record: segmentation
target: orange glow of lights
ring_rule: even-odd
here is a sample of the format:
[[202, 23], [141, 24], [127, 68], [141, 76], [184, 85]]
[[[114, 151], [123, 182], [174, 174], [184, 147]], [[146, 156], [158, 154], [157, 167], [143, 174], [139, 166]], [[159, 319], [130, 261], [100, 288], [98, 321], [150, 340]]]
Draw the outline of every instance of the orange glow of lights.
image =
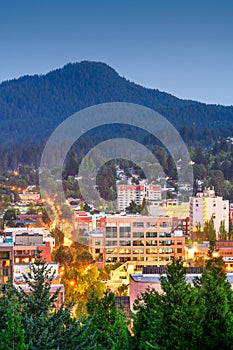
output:
[[69, 283], [70, 287], [74, 287], [75, 285], [75, 280], [70, 280]]
[[217, 254], [219, 253], [215, 251], [214, 253], [213, 251], [213, 257], [216, 258], [217, 258], [219, 254]]

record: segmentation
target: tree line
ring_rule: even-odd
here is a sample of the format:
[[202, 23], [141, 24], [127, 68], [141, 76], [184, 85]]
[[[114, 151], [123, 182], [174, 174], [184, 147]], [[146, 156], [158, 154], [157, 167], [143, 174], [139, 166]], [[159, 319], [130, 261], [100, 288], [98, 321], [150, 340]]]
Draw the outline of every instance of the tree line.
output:
[[183, 349], [191, 350], [198, 349], [232, 349], [233, 337], [233, 293], [223, 266], [223, 260], [219, 257], [213, 257], [213, 246], [211, 245], [209, 256], [201, 274], [194, 278], [191, 283], [186, 280], [187, 270], [180, 259], [174, 259], [171, 264], [167, 266], [167, 274], [160, 277], [162, 293], [158, 293], [155, 289], [148, 289], [137, 298], [134, 304], [134, 312], [128, 320], [122, 308], [117, 309], [114, 295], [111, 291], [107, 290], [102, 297], [98, 296], [93, 289], [87, 302], [87, 313], [79, 318], [72, 317], [71, 311], [74, 306], [72, 302], [56, 307], [56, 303], [59, 291], [58, 290], [51, 296], [50, 289], [53, 277], [47, 263], [43, 261], [39, 252], [29, 274], [23, 276], [30, 290], [30, 295], [20, 288], [16, 289], [11, 283], [3, 286], [0, 301], [0, 349], [41, 350], [75, 349], [92, 350], [99, 349], [118, 350]]

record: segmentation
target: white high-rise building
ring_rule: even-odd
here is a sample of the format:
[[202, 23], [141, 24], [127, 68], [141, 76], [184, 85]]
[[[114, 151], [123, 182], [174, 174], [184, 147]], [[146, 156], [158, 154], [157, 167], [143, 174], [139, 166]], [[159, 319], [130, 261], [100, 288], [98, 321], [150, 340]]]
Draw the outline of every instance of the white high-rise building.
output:
[[190, 208], [189, 212], [190, 224], [190, 232], [197, 232], [197, 227], [199, 224], [202, 232], [204, 227], [205, 222], [209, 221], [213, 215], [214, 223], [214, 229], [215, 227], [217, 238], [219, 234], [219, 230], [222, 220], [225, 225], [225, 229], [228, 233], [229, 229], [229, 200], [223, 200], [223, 198], [215, 195], [214, 189], [207, 188], [203, 192], [197, 193], [196, 197], [190, 197]]
[[125, 210], [125, 208], [129, 206], [129, 204], [133, 201], [138, 205], [142, 205], [143, 198], [145, 198], [150, 201], [161, 200], [161, 186], [159, 185], [155, 185], [151, 184], [149, 185], [118, 185], [117, 188], [117, 196], [118, 210]]

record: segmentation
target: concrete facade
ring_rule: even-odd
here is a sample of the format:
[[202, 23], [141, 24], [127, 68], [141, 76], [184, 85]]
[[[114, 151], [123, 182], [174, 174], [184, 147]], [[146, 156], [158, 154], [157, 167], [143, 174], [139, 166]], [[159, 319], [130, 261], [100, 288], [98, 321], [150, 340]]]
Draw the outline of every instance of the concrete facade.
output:
[[197, 225], [199, 225], [202, 232], [204, 227], [205, 222], [210, 220], [213, 215], [214, 222], [214, 227], [216, 231], [217, 237], [218, 237], [221, 221], [224, 221], [225, 225], [225, 228], [228, 233], [229, 229], [229, 200], [223, 200], [223, 198], [215, 195], [215, 190], [207, 188], [203, 192], [197, 193], [196, 197], [190, 197], [190, 209], [189, 213], [190, 225], [190, 232], [197, 232]]

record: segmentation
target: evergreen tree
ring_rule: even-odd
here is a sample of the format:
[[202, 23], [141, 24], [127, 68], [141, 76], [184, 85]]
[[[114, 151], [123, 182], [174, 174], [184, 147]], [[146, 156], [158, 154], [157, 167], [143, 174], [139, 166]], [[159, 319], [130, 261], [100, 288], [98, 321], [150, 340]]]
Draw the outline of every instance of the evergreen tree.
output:
[[135, 344], [135, 349], [143, 350], [156, 349], [166, 350], [173, 349], [199, 349], [203, 331], [201, 326], [202, 314], [199, 300], [197, 290], [193, 288], [189, 283], [186, 283], [186, 269], [183, 267], [180, 259], [176, 260], [174, 259], [168, 267], [167, 275], [161, 277], [161, 285], [163, 293], [159, 294], [155, 291], [148, 291], [141, 296], [135, 303], [134, 309], [138, 312], [133, 316], [134, 324], [133, 328]]
[[26, 344], [25, 346], [24, 337], [24, 329], [22, 328], [21, 321], [21, 317], [19, 307], [19, 305], [16, 297], [12, 298], [8, 303], [8, 306], [6, 314], [7, 317], [6, 328], [3, 328], [0, 333], [0, 350], [6, 350], [10, 349], [17, 350], [28, 350], [28, 346]]
[[90, 326], [89, 331], [95, 334], [95, 347], [89, 349], [110, 350], [126, 350], [130, 349], [130, 337], [127, 324], [125, 315], [121, 309], [117, 309], [114, 294], [108, 290], [107, 290], [103, 298], [98, 297], [95, 292], [93, 292], [87, 304], [87, 308], [89, 315], [90, 322]]
[[197, 278], [195, 285], [198, 290], [199, 288], [199, 298], [203, 301], [202, 308], [202, 313], [204, 317], [202, 319], [203, 336], [201, 344], [201, 349], [207, 349], [211, 350], [220, 349], [232, 349], [233, 337], [233, 294], [230, 283], [227, 281], [226, 274], [224, 270], [224, 263], [221, 257], [213, 258], [207, 261], [206, 267], [203, 272], [201, 278]]
[[22, 324], [25, 331], [25, 341], [29, 346], [29, 350], [49, 350], [62, 349], [66, 350], [79, 349], [85, 349], [81, 343], [82, 335], [85, 330], [86, 326], [82, 326], [80, 322], [72, 320], [70, 316], [70, 305], [65, 309], [63, 305], [56, 310], [55, 305], [58, 297], [59, 291], [58, 289], [52, 296], [50, 292], [51, 286], [54, 275], [46, 262], [42, 258], [39, 253], [37, 253], [36, 260], [31, 268], [31, 272], [24, 276], [25, 281], [28, 285], [29, 293], [26, 293], [21, 287], [18, 293], [19, 299], [21, 303], [22, 313]]
[[225, 222], [223, 219], [220, 223], [219, 232], [219, 237], [217, 237], [221, 240], [226, 240], [227, 238], [227, 232], [225, 228]]
[[210, 251], [213, 252], [215, 248], [216, 242], [216, 232], [214, 228], [214, 222], [213, 215], [208, 222], [207, 220], [204, 224], [203, 232], [204, 234], [204, 239], [207, 239], [209, 241], [210, 247]]

